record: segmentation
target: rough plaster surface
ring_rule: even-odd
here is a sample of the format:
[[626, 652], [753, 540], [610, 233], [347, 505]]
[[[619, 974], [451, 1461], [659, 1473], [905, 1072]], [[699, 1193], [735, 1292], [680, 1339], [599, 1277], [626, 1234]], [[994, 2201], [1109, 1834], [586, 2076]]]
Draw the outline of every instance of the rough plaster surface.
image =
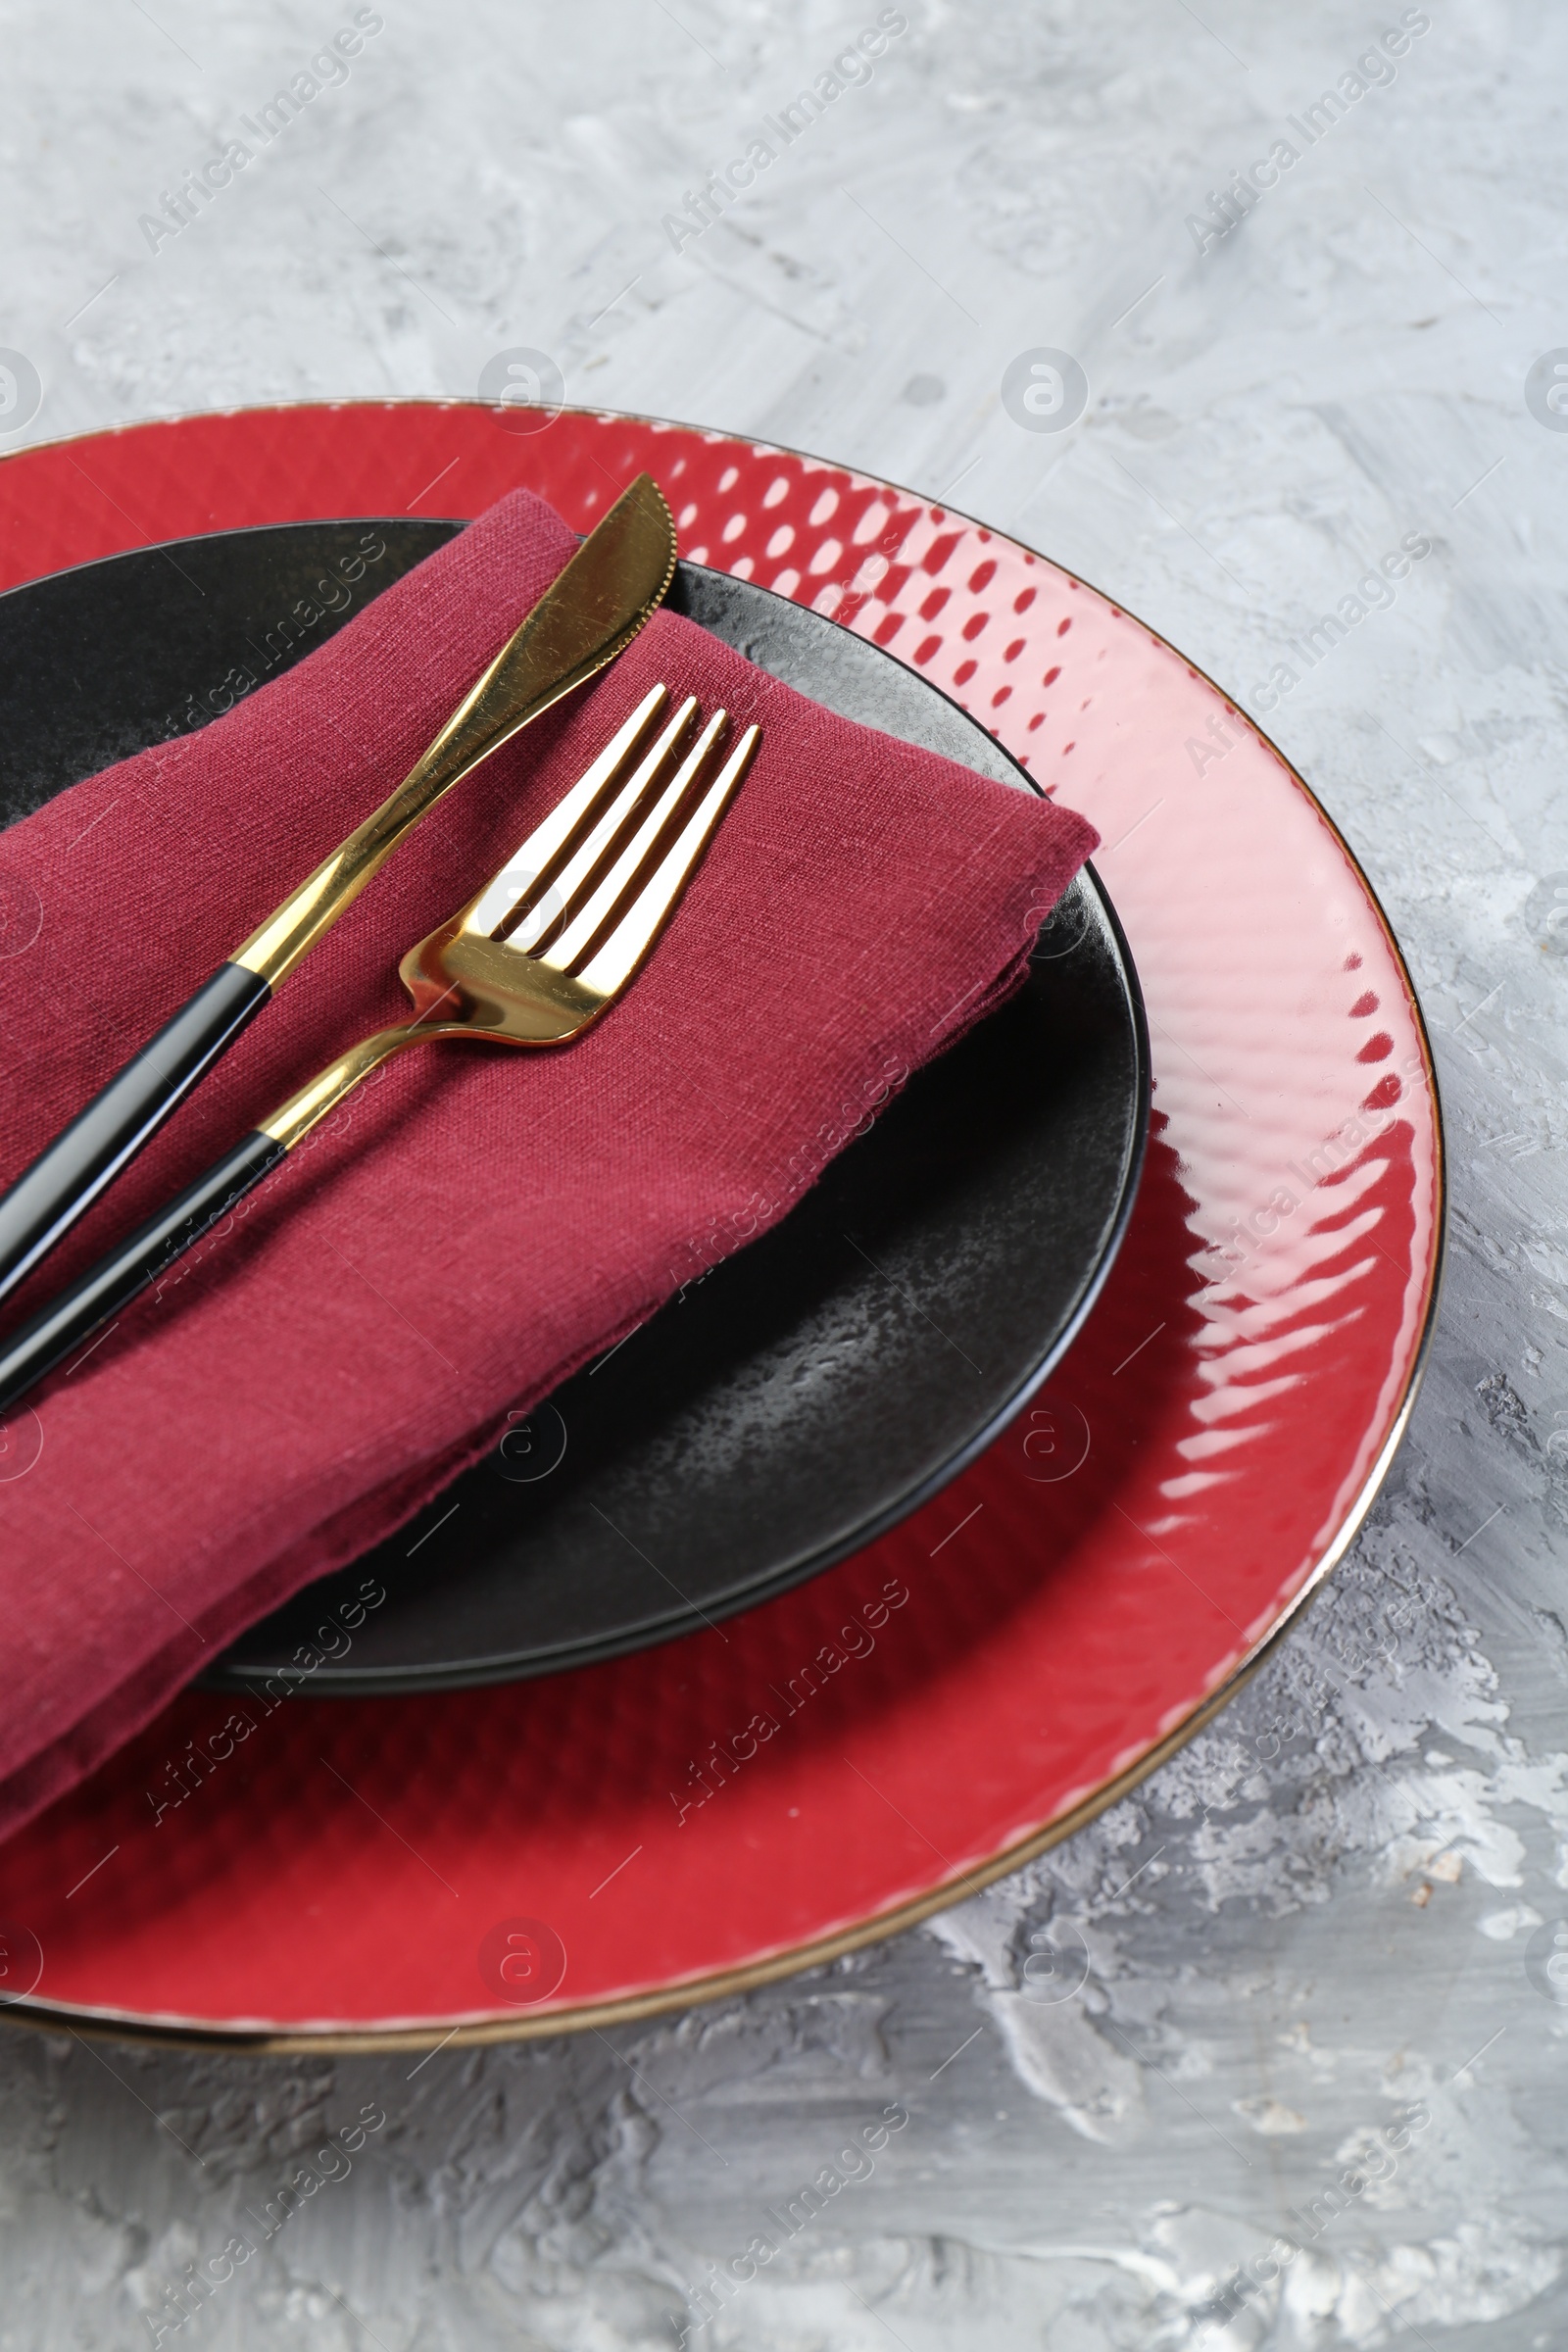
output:
[[[0, 2347], [147, 2344], [167, 2287], [276, 2191], [291, 2153], [379, 2101], [385, 2128], [177, 2336], [179, 2345], [621, 2352], [675, 2343], [684, 2287], [744, 2246], [861, 2123], [902, 2101], [909, 2123], [704, 2333], [716, 2352], [997, 2351], [1433, 2345], [1522, 2352], [1568, 2342], [1568, 2015], [1531, 1982], [1526, 1949], [1568, 1909], [1568, 1279], [1563, 1105], [1568, 815], [1561, 789], [1567, 442], [1526, 408], [1527, 368], [1568, 335], [1561, 281], [1568, 20], [1544, 0], [1431, 0], [1432, 29], [1236, 228], [1200, 255], [1184, 220], [1400, 14], [1318, 0], [907, 2], [910, 29], [721, 223], [674, 254], [660, 218], [875, 15], [811, 1], [384, 1], [385, 30], [207, 214], [151, 255], [135, 221], [350, 17], [348, 6], [98, 0], [69, 11], [6, 0], [2, 343], [28, 355], [46, 391], [20, 439], [258, 397], [474, 391], [483, 362], [510, 345], [552, 353], [571, 397], [728, 426], [834, 456], [937, 494], [1047, 550], [1163, 630], [1249, 705], [1289, 640], [1410, 530], [1435, 554], [1266, 719], [1351, 837], [1405, 945], [1435, 1033], [1453, 1156], [1446, 1311], [1408, 1441], [1365, 1535], [1272, 1669], [1168, 1769], [1069, 1845], [925, 1930], [800, 1981], [636, 2032], [413, 2061], [245, 2062], [0, 2035]], [[1020, 430], [998, 397], [1005, 363], [1036, 344], [1069, 349], [1089, 372], [1088, 414], [1055, 437]], [[1303, 2250], [1222, 2322], [1204, 2315], [1217, 2283], [1284, 2231]], [[1409, 2108], [1429, 2119], [1391, 2168], [1335, 2208], [1323, 2193]]]

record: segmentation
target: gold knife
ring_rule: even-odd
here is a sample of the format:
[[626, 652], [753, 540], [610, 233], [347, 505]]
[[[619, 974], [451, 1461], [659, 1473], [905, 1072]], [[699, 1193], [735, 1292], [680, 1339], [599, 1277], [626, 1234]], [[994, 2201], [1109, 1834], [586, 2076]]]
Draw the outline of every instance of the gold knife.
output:
[[146, 1143], [376, 873], [415, 825], [452, 786], [530, 721], [617, 658], [657, 609], [674, 574], [677, 545], [668, 507], [651, 477], [642, 473], [611, 508], [389, 798], [343, 841], [105, 1087], [0, 1199], [0, 1299], [28, 1274]]

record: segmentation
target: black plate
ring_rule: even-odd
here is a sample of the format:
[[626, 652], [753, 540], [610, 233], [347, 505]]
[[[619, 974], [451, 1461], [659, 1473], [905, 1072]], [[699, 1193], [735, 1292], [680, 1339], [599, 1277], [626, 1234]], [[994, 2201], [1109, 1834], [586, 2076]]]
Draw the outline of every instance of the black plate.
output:
[[[912, 1082], [780, 1226], [695, 1284], [607, 1358], [579, 1374], [392, 1539], [249, 1630], [206, 1680], [232, 1685], [282, 1672], [336, 1599], [373, 1571], [388, 1592], [342, 1660], [309, 1676], [314, 1692], [361, 1693], [506, 1680], [580, 1664], [680, 1635], [784, 1590], [859, 1546], [932, 1494], [989, 1441], [1058, 1360], [1102, 1284], [1128, 1216], [1148, 1127], [1148, 1054], [1141, 1000], [1126, 944], [1097, 878], [1086, 870], [1046, 927], [1021, 994]], [[11, 823], [73, 781], [224, 708], [248, 675], [275, 674], [461, 525], [406, 520], [288, 525], [210, 536], [91, 564], [0, 596], [0, 817]], [[811, 612], [729, 576], [683, 564], [670, 603], [829, 708], [1029, 790], [1031, 781], [967, 713], [891, 657]], [[368, 527], [384, 546], [346, 606], [324, 612], [328, 562], [358, 548]], [[277, 624], [292, 616], [301, 634], [285, 648]]]

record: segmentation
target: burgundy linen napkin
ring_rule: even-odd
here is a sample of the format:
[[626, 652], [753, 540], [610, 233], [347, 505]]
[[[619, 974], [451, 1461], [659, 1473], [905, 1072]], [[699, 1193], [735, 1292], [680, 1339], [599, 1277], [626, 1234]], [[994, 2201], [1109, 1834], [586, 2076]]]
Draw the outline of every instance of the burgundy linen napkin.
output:
[[[5, 1668], [0, 1742], [0, 1836], [12, 1831], [126, 1739], [249, 1622], [391, 1532], [495, 1440], [509, 1408], [525, 1407], [642, 1320], [684, 1281], [778, 1219], [850, 1137], [888, 1080], [930, 1059], [1019, 980], [1032, 934], [1097, 840], [1083, 818], [825, 712], [681, 618], [662, 612], [607, 676], [525, 731], [441, 803], [142, 1158], [16, 1298], [16, 1323], [360, 1035], [409, 1012], [395, 971], [401, 953], [476, 891], [658, 680], [762, 726], [761, 753], [655, 956], [628, 993], [579, 1044], [540, 1053], [452, 1042], [402, 1056], [345, 1106], [103, 1339], [18, 1407], [0, 1438], [0, 1578]], [[0, 870], [35, 891], [44, 918], [33, 945], [0, 963], [0, 1180], [8, 1182], [249, 930], [397, 781], [573, 550], [554, 511], [517, 491], [372, 602], [318, 652], [195, 735], [151, 750], [67, 792], [0, 840]]]

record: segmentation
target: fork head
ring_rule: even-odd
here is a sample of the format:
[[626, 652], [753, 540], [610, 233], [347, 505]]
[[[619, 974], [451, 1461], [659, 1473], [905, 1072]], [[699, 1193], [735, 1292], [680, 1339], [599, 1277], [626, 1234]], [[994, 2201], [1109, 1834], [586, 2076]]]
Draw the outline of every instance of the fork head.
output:
[[720, 709], [700, 728], [697, 703], [690, 696], [668, 716], [669, 692], [654, 687], [598, 759], [473, 901], [405, 955], [399, 973], [428, 1034], [466, 1034], [524, 1045], [560, 1044], [582, 1030], [618, 996], [639, 969], [675, 906], [756, 752], [760, 729], [749, 725], [719, 759], [728, 716]]

